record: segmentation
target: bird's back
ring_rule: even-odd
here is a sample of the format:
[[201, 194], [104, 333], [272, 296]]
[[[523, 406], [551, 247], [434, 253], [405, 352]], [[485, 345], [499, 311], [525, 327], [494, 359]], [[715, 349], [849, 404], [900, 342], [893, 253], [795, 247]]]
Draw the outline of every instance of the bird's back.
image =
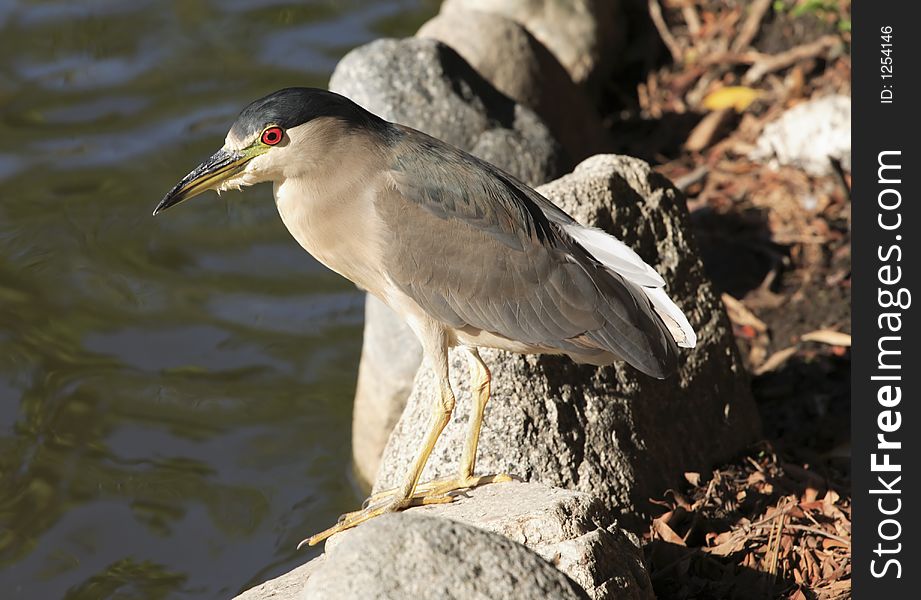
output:
[[388, 186], [379, 192], [374, 206], [387, 234], [382, 241], [386, 276], [429, 315], [455, 331], [482, 331], [523, 345], [531, 352], [563, 352], [583, 361], [605, 364], [619, 357], [650, 376], [663, 377], [675, 370], [677, 357], [675, 337], [645, 290], [645, 286], [662, 286], [661, 278], [631, 251], [612, 246], [621, 256], [608, 257], [607, 264], [576, 239], [582, 230], [595, 234], [536, 192], [495, 167], [417, 131], [396, 126]]

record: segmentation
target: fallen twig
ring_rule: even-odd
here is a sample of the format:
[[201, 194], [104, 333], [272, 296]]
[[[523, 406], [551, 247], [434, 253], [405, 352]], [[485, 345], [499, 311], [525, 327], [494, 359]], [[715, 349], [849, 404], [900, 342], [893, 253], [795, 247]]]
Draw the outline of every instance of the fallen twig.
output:
[[765, 333], [768, 329], [766, 324], [761, 320], [739, 300], [728, 294], [723, 293], [721, 297], [731, 321], [738, 325], [746, 325], [752, 327], [757, 333]]
[[689, 135], [685, 143], [685, 148], [690, 151], [695, 152], [701, 151], [713, 144], [719, 135], [721, 131], [731, 118], [733, 113], [732, 109], [722, 109], [713, 111], [707, 114], [694, 128]]
[[834, 346], [838, 346], [851, 347], [851, 335], [846, 333], [832, 330], [821, 329], [804, 334], [800, 339], [803, 341], [809, 341], [822, 343]]
[[731, 48], [734, 52], [738, 52], [749, 46], [756, 36], [760, 27], [760, 24], [765, 14], [772, 4], [773, 0], [754, 0], [751, 6], [748, 16], [741, 28], [739, 35], [732, 44]]
[[784, 525], [786, 517], [786, 512], [781, 511], [776, 528], [772, 527], [768, 543], [768, 547], [771, 553], [771, 559], [769, 569], [769, 573], [776, 579], [776, 570], [780, 549]]
[[753, 374], [757, 376], [776, 370], [786, 362], [791, 357], [795, 354], [798, 348], [796, 346], [792, 346], [776, 352], [771, 355], [760, 365], [753, 370]]
[[776, 55], [769, 56], [755, 63], [744, 75], [743, 81], [748, 84], [756, 83], [768, 74], [789, 67], [802, 60], [818, 57], [826, 51], [840, 43], [840, 37], [833, 35], [826, 35], [813, 42], [801, 45]]
[[692, 4], [685, 4], [681, 7], [682, 15], [688, 27], [688, 31], [693, 37], [697, 37], [699, 35], [701, 27], [701, 22], [695, 6]]
[[662, 40], [670, 52], [675, 63], [683, 63], [683, 52], [680, 46], [668, 28], [663, 16], [661, 8], [657, 0], [648, 0], [648, 5], [650, 16]]
[[708, 55], [701, 58], [695, 65], [704, 67], [708, 67], [718, 65], [753, 64], [770, 56], [754, 51], [748, 51], [746, 52], [721, 52]]
[[674, 180], [674, 184], [680, 191], [685, 191], [690, 187], [706, 178], [710, 171], [709, 167], [705, 164], [699, 166], [692, 171]]
[[841, 536], [836, 535], [819, 528], [796, 524], [787, 524], [785, 527], [792, 529], [803, 531], [826, 537], [828, 538], [850, 546], [850, 540]]

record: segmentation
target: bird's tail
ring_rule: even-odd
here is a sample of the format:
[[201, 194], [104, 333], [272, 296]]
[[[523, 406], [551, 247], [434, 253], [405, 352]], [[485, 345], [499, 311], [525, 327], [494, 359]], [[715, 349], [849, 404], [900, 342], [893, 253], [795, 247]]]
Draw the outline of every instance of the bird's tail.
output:
[[[696, 334], [683, 312], [665, 293], [665, 280], [631, 249], [618, 239], [598, 229], [572, 224], [564, 227], [567, 233], [586, 251], [603, 266], [604, 273], [620, 282], [632, 294], [634, 311], [630, 318], [631, 325], [641, 332], [640, 336], [628, 335], [624, 344], [626, 332], [617, 323], [623, 324], [623, 315], [612, 314], [604, 328], [585, 334], [589, 340], [607, 349], [648, 375], [661, 378], [667, 376], [677, 368], [677, 346], [692, 348], [696, 343]], [[615, 293], [621, 286], [611, 286], [611, 293]], [[624, 298], [618, 298], [617, 305], [624, 306]]]

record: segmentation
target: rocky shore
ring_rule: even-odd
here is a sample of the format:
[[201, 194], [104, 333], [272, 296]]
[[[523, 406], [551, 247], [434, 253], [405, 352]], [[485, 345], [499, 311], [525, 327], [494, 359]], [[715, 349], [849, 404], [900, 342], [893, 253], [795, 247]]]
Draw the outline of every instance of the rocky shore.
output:
[[[735, 455], [759, 437], [758, 415], [723, 305], [704, 273], [682, 193], [641, 159], [605, 154], [610, 144], [595, 108], [599, 86], [615, 68], [623, 37], [619, 3], [613, 0], [449, 0], [413, 39], [379, 39], [344, 56], [329, 85], [384, 118], [412, 126], [490, 161], [529, 184], [584, 223], [609, 231], [630, 245], [665, 277], [670, 295], [685, 312], [700, 336], [697, 348], [684, 354], [679, 375], [661, 382], [622, 366], [597, 369], [556, 357], [521, 356], [487, 350], [482, 354], [493, 373], [493, 398], [487, 408], [477, 463], [479, 472], [508, 472], [523, 480], [475, 488], [451, 504], [415, 508], [379, 518], [328, 540], [323, 556], [237, 597], [246, 600], [301, 598], [654, 598], [636, 538], [637, 516], [648, 512], [648, 499], [682, 480], [684, 472], [704, 470]], [[417, 449], [433, 391], [415, 338], [388, 308], [369, 297], [353, 427], [354, 459], [358, 476], [377, 490], [392, 487]], [[458, 406], [430, 460], [423, 481], [456, 470], [470, 402], [466, 366], [458, 359], [451, 361]]]

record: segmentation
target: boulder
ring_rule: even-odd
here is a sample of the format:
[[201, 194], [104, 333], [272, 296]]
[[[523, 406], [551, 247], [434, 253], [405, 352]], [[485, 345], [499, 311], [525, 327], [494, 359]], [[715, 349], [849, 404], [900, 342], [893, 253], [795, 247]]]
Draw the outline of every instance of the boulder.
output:
[[[533, 552], [574, 582], [592, 599], [652, 600], [654, 595], [636, 538], [618, 528], [613, 512], [588, 494], [531, 483], [510, 482], [479, 487], [457, 497], [454, 503], [417, 507], [405, 511], [404, 515], [444, 523], [419, 532], [429, 539], [425, 544], [438, 544], [440, 568], [454, 568], [449, 562], [469, 551], [464, 534], [434, 542], [446, 522], [453, 522], [511, 540], [512, 544], [490, 542], [490, 547], [503, 549], [492, 556], [478, 555], [477, 560], [489, 563], [496, 575], [507, 568], [507, 577], [520, 578], [520, 545]], [[324, 581], [341, 576], [341, 563], [355, 561], [354, 555], [367, 557], [400, 542], [379, 540], [381, 534], [374, 534], [370, 543], [366, 536], [369, 523], [333, 536], [325, 544], [325, 554], [288, 573], [245, 592], [235, 600], [290, 600], [312, 591], [319, 598], [349, 597], [348, 593], [373, 594], [352, 597], [391, 597], [374, 595], [382, 590], [342, 589]], [[445, 576], [436, 569], [414, 572], [406, 581], [389, 583], [397, 597], [427, 587]], [[350, 564], [349, 568], [361, 574], [349, 572], [348, 577], [372, 578], [388, 559], [396, 562], [412, 559], [385, 555], [368, 564]], [[545, 576], [545, 563], [528, 558], [528, 563], [539, 565], [538, 585], [545, 579], [559, 581], [558, 575]], [[504, 548], [514, 547], [513, 560], [506, 561]], [[305, 589], [312, 575], [322, 578]], [[355, 547], [342, 557], [342, 545]], [[496, 595], [487, 597], [528, 597]], [[522, 590], [533, 583], [529, 581]]]
[[[435, 40], [414, 38], [403, 40], [378, 40], [351, 51], [338, 64], [330, 80], [330, 89], [347, 96], [379, 116], [420, 130], [492, 162], [524, 181], [537, 185], [558, 176], [566, 163], [561, 149], [548, 128], [534, 112], [499, 92], [451, 48]], [[384, 445], [404, 406], [421, 358], [421, 348], [409, 328], [383, 303], [369, 295], [366, 303], [365, 334], [356, 392], [352, 439], [355, 470], [359, 480], [369, 485], [373, 480]]]
[[445, 0], [441, 9], [443, 13], [455, 10], [479, 10], [504, 16], [521, 24], [550, 50], [569, 73], [575, 83], [595, 91], [599, 90], [610, 76], [625, 45], [626, 29], [621, 13], [621, 2], [617, 0]]
[[[649, 499], [680, 483], [684, 472], [705, 470], [732, 457], [760, 436], [758, 415], [723, 305], [707, 278], [691, 233], [685, 200], [679, 191], [641, 159], [602, 154], [582, 162], [573, 173], [537, 189], [581, 222], [607, 230], [633, 248], [666, 279], [668, 293], [685, 312], [699, 336], [695, 349], [681, 349], [679, 373], [665, 380], [655, 380], [622, 363], [602, 368], [576, 364], [566, 357], [521, 355], [486, 349], [481, 354], [493, 373], [492, 399], [486, 409], [477, 462], [478, 473], [506, 472], [530, 481], [587, 492], [631, 516], [647, 512]], [[429, 368], [419, 369], [408, 404], [386, 446], [374, 488], [378, 490], [397, 486], [419, 447], [436, 392]], [[455, 473], [465, 434], [470, 401], [467, 369], [461, 352], [451, 352], [451, 378], [458, 400], [453, 417], [439, 440], [422, 476], [422, 481]]]
[[455, 9], [441, 13], [423, 25], [416, 35], [420, 37], [436, 39], [452, 47], [487, 80], [501, 92], [517, 102], [534, 110], [546, 123], [569, 157], [576, 161], [601, 152], [610, 147], [610, 142], [595, 108], [583, 89], [576, 86], [558, 59], [519, 23], [502, 15], [472, 10]]
[[531, 550], [500, 535], [456, 521], [407, 512], [383, 515], [347, 533], [342, 541], [328, 549], [322, 566], [308, 578], [299, 598], [306, 600], [332, 600], [360, 598], [457, 600], [500, 598], [543, 599], [572, 599], [587, 598], [586, 593], [564, 574]]
[[323, 554], [308, 562], [278, 577], [256, 586], [233, 598], [233, 600], [296, 600], [299, 596], [307, 581], [316, 570], [321, 567], [326, 558]]
[[330, 80], [329, 88], [350, 98], [368, 110], [386, 119], [415, 128], [486, 160], [532, 185], [550, 180], [567, 168], [561, 149], [548, 128], [532, 110], [515, 102], [497, 90], [450, 47], [435, 40], [418, 38], [377, 40], [349, 52], [338, 64]]
[[[441, 504], [411, 508], [407, 513], [448, 519], [501, 535], [534, 551], [578, 584], [593, 599], [615, 598], [619, 600], [652, 600], [654, 595], [636, 539], [618, 528], [614, 514], [596, 498], [584, 493], [532, 483], [509, 482], [484, 486], [471, 490], [451, 504]], [[327, 544], [328, 552], [351, 533], [346, 532], [330, 539]]]

